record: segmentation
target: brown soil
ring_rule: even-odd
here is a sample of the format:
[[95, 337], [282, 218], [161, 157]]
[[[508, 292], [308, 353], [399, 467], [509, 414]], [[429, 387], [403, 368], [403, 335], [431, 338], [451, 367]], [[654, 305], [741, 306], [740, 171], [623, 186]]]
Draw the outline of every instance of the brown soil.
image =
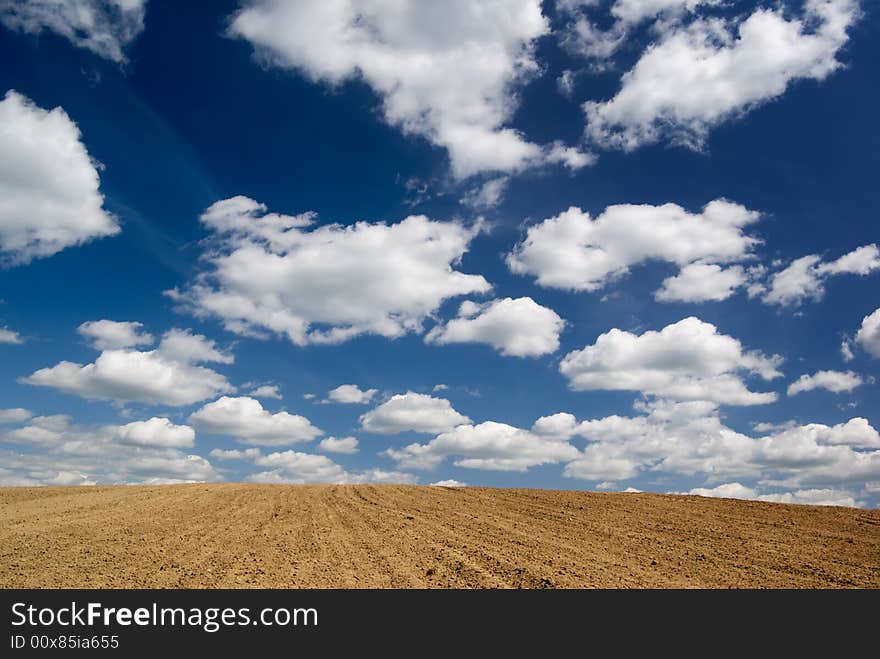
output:
[[531, 490], [397, 486], [280, 486], [216, 484], [148, 487], [0, 488], [0, 587], [199, 588], [391, 588], [696, 587], [700, 588], [809, 587], [880, 587], [880, 511], [778, 504], [665, 495]]

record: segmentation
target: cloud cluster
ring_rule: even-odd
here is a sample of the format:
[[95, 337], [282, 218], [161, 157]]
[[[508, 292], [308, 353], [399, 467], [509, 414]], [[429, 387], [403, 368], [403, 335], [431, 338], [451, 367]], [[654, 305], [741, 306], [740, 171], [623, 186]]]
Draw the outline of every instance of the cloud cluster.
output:
[[104, 198], [99, 190], [100, 182], [98, 171], [84, 144], [78, 127], [60, 107], [47, 111], [37, 106], [28, 99], [14, 91], [9, 91], [0, 102], [0, 200], [0, 264], [13, 265], [25, 264], [36, 258], [48, 257], [66, 248], [118, 233], [120, 229], [115, 218], [103, 208]]
[[0, 448], [0, 485], [67, 485], [196, 482], [221, 480], [221, 476], [205, 458], [179, 450], [192, 447], [195, 435], [193, 429], [184, 425], [175, 425], [166, 418], [157, 417], [120, 426], [108, 425], [88, 426], [72, 424], [69, 417], [61, 415], [32, 417], [19, 415], [12, 421], [23, 425], [0, 433], [0, 443], [13, 448]]
[[215, 449], [210, 454], [218, 459], [247, 461], [262, 469], [247, 476], [248, 481], [257, 483], [280, 484], [413, 484], [419, 482], [416, 476], [403, 472], [378, 469], [370, 469], [360, 472], [350, 472], [326, 456], [304, 453], [291, 450], [262, 454], [259, 449], [248, 449], [244, 451], [231, 451]]
[[461, 304], [457, 317], [434, 327], [425, 337], [425, 342], [438, 344], [463, 343], [486, 343], [506, 356], [534, 357], [555, 352], [559, 346], [559, 335], [566, 322], [551, 309], [540, 305], [529, 297], [496, 299], [482, 304], [466, 301]]
[[[848, 31], [860, 15], [858, 0], [807, 0], [798, 15], [783, 5], [773, 8], [760, 7], [744, 17], [699, 17], [687, 22], [671, 21], [654, 23], [659, 38], [646, 49], [631, 70], [624, 74], [620, 89], [610, 101], [586, 101], [587, 133], [592, 140], [606, 147], [629, 150], [662, 140], [694, 148], [701, 148], [710, 130], [719, 123], [740, 115], [784, 93], [792, 82], [802, 79], [822, 80], [841, 67], [836, 55], [848, 40]], [[644, 5], [636, 12], [651, 13], [657, 3], [638, 3]]]
[[272, 414], [264, 408], [258, 400], [248, 397], [223, 397], [204, 406], [189, 416], [189, 422], [208, 433], [233, 436], [243, 443], [256, 446], [284, 446], [301, 442], [308, 442], [321, 435], [323, 431], [313, 425], [307, 418], [282, 411]]
[[143, 29], [146, 0], [0, 0], [0, 22], [8, 28], [31, 34], [38, 34], [46, 28], [64, 37], [76, 46], [87, 49], [102, 57], [120, 63], [125, 62], [124, 48], [135, 39]]
[[618, 481], [633, 478], [641, 473], [650, 472], [702, 477], [716, 482], [734, 478], [752, 478], [765, 487], [836, 487], [874, 481], [880, 476], [880, 436], [865, 418], [857, 418], [832, 426], [814, 423], [778, 430], [759, 437], [751, 437], [735, 431], [724, 424], [712, 404], [702, 401], [676, 403], [661, 401], [639, 407], [646, 413], [636, 417], [613, 416], [580, 422], [572, 432], [589, 441], [579, 458], [568, 463], [563, 472], [565, 476], [595, 481]]
[[453, 269], [481, 228], [450, 222], [437, 222], [422, 216], [411, 216], [396, 224], [358, 222], [348, 226], [333, 224], [312, 228], [313, 215], [286, 216], [266, 212], [266, 207], [246, 197], [236, 197], [212, 204], [201, 217], [202, 223], [213, 232], [214, 248], [205, 256], [211, 268], [185, 291], [168, 291], [170, 296], [197, 314], [218, 317], [231, 332], [254, 335], [267, 331], [287, 337], [295, 344], [338, 343], [364, 333], [393, 338], [421, 330], [423, 321], [449, 297], [488, 292], [492, 286], [481, 276], [462, 273]]
[[811, 505], [854, 507], [861, 506], [848, 491], [833, 489], [811, 489], [760, 495], [756, 489], [745, 486], [737, 482], [732, 482], [719, 485], [713, 488], [694, 488], [686, 494], [708, 497], [712, 497], [755, 500], [768, 502]]
[[385, 121], [409, 134], [418, 135], [447, 150], [455, 177], [462, 178], [484, 171], [514, 172], [536, 164], [558, 161], [575, 168], [587, 164], [587, 157], [570, 147], [535, 145], [506, 125], [518, 105], [516, 89], [539, 73], [540, 67], [534, 56], [535, 41], [549, 32], [549, 23], [542, 13], [540, 0], [493, 0], [476, 4], [467, 0], [455, 0], [442, 4], [405, 0], [389, 4], [380, 0], [304, 0], [293, 3], [277, 0], [257, 0], [238, 12], [230, 22], [229, 35], [250, 41], [262, 61], [274, 66], [297, 70], [313, 80], [335, 85], [358, 77], [380, 95]]
[[768, 357], [758, 352], [745, 350], [738, 339], [718, 332], [715, 326], [694, 317], [689, 317], [660, 329], [637, 334], [615, 328], [599, 336], [594, 344], [569, 353], [562, 359], [559, 370], [568, 379], [570, 388], [578, 391], [601, 390], [636, 391], [646, 395], [675, 400], [702, 400], [731, 405], [753, 405], [771, 403], [777, 399], [777, 394], [770, 392], [753, 392], [746, 386], [741, 374], [756, 375], [767, 381], [781, 376], [778, 367], [782, 360], [777, 356]]
[[63, 361], [52, 367], [40, 369], [22, 380], [27, 384], [53, 388], [89, 399], [138, 402], [156, 405], [184, 406], [234, 390], [225, 376], [209, 368], [196, 365], [205, 362], [231, 363], [233, 358], [217, 349], [214, 341], [186, 330], [173, 329], [165, 333], [157, 349], [140, 351], [131, 349], [131, 342], [141, 343], [147, 340], [143, 334], [131, 334], [130, 330], [139, 328], [139, 323], [117, 323], [102, 321], [98, 323], [85, 323], [79, 331], [101, 345], [129, 344], [126, 347], [104, 349], [94, 362], [86, 365]]
[[448, 457], [454, 456], [454, 464], [459, 467], [486, 470], [523, 472], [534, 466], [557, 463], [575, 459], [580, 452], [566, 440], [532, 432], [506, 424], [489, 421], [475, 425], [460, 425], [449, 431], [442, 433], [426, 444], [413, 443], [401, 449], [389, 449], [384, 452], [402, 468], [421, 469], [434, 469]]
[[[760, 218], [759, 213], [723, 199], [717, 199], [706, 205], [701, 213], [691, 213], [672, 202], [661, 206], [625, 204], [610, 206], [594, 219], [588, 213], [573, 207], [528, 229], [526, 237], [507, 257], [507, 266], [514, 273], [534, 276], [540, 286], [579, 291], [596, 291], [614, 279], [624, 276], [631, 267], [650, 261], [663, 261], [677, 265], [683, 269], [676, 281], [667, 280], [657, 295], [661, 301], [722, 299], [744, 282], [742, 270], [728, 270], [723, 273], [718, 265], [745, 260], [760, 240], [745, 233], [746, 228]], [[705, 274], [707, 265], [713, 272], [709, 283], [696, 279], [695, 274]]]

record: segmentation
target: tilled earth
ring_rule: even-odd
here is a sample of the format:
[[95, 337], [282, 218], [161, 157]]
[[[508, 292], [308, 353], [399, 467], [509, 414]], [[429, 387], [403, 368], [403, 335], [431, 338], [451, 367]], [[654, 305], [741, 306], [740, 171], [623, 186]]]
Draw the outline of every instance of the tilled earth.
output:
[[212, 484], [204, 485], [49, 488], [0, 488], [0, 587], [133, 588], [757, 588], [880, 588], [880, 511], [777, 504], [668, 495], [413, 486], [292, 486]]

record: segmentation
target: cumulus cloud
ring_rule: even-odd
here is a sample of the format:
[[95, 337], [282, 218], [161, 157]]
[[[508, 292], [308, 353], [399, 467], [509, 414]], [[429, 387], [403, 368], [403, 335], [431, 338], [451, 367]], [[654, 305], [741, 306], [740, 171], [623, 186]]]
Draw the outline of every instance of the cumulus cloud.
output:
[[79, 128], [61, 107], [48, 111], [37, 106], [28, 99], [14, 91], [9, 91], [0, 102], [0, 200], [0, 264], [13, 265], [25, 264], [36, 258], [48, 257], [66, 248], [118, 233], [120, 229], [115, 218], [103, 208], [104, 198], [99, 190], [100, 182], [98, 171], [81, 139]]
[[825, 294], [824, 283], [828, 277], [844, 274], [852, 274], [864, 276], [880, 269], [880, 250], [875, 243], [855, 249], [833, 261], [824, 262], [819, 255], [808, 255], [794, 260], [785, 268], [770, 276], [769, 287], [761, 299], [768, 304], [777, 304], [783, 306], [796, 306], [808, 300], [819, 301]]
[[331, 453], [348, 454], [353, 454], [358, 452], [358, 440], [354, 437], [349, 436], [341, 438], [332, 437], [328, 437], [319, 442], [318, 447], [320, 450]]
[[441, 434], [426, 444], [413, 443], [401, 449], [387, 449], [384, 454], [397, 462], [400, 467], [416, 469], [434, 469], [448, 457], [454, 457], [454, 464], [459, 467], [486, 470], [523, 472], [532, 467], [575, 459], [579, 453], [577, 449], [566, 441], [550, 436], [540, 435], [506, 424], [489, 421], [475, 425], [459, 425], [452, 430]]
[[775, 8], [758, 8], [745, 17], [723, 18], [698, 18], [686, 23], [675, 21], [656, 24], [660, 39], [645, 50], [633, 68], [623, 76], [621, 87], [614, 97], [604, 102], [589, 101], [584, 104], [589, 138], [604, 146], [629, 150], [664, 139], [693, 148], [701, 148], [710, 130], [715, 126], [782, 95], [793, 82], [802, 79], [824, 80], [841, 66], [836, 56], [848, 40], [848, 31], [860, 15], [858, 0], [807, 0], [799, 16], [783, 6]]
[[257, 0], [238, 12], [231, 21], [228, 34], [250, 41], [262, 61], [274, 66], [297, 70], [312, 80], [334, 85], [357, 78], [369, 85], [381, 98], [385, 121], [447, 150], [455, 177], [462, 178], [484, 171], [512, 172], [553, 159], [552, 148], [535, 145], [507, 125], [518, 105], [516, 90], [541, 71], [533, 53], [536, 40], [550, 31], [547, 19], [542, 14], [540, 0], [511, 0], [474, 3], [469, 0], [455, 0], [441, 5], [410, 0], [390, 4], [377, 0], [305, 0], [293, 3], [277, 0]]
[[456, 411], [448, 400], [411, 392], [395, 395], [387, 401], [360, 417], [361, 428], [366, 431], [379, 434], [396, 434], [408, 431], [435, 434], [450, 430], [459, 425], [471, 423], [470, 419]]
[[263, 408], [258, 400], [248, 397], [223, 397], [204, 406], [189, 416], [189, 422], [208, 433], [227, 435], [237, 438], [240, 442], [257, 446], [284, 446], [301, 442], [309, 442], [324, 432], [313, 425], [307, 418], [282, 411], [273, 414]]
[[120, 322], [103, 319], [104, 320], [90, 321], [81, 324], [77, 330], [79, 334], [89, 340], [94, 348], [101, 351], [108, 350], [115, 350], [135, 347], [139, 345], [151, 345], [155, 339], [151, 334], [142, 331], [143, 325], [139, 322]]
[[760, 376], [765, 380], [771, 380], [782, 375], [777, 369], [782, 360], [779, 356], [768, 357], [756, 351], [745, 351], [740, 341], [731, 336], [719, 333], [715, 326], [693, 316], [664, 327], [661, 331], [647, 331], [640, 335], [615, 328], [599, 336], [594, 344], [567, 354], [560, 363], [560, 372], [568, 379], [570, 388], [577, 391], [604, 390], [638, 391], [647, 395], [678, 400], [705, 400], [728, 405], [753, 405], [774, 402], [778, 396], [772, 392], [752, 392], [740, 377], [742, 373]]
[[765, 494], [761, 495], [756, 489], [745, 486], [737, 482], [722, 484], [713, 488], [694, 488], [686, 494], [708, 497], [729, 498], [781, 503], [852, 507], [860, 506], [850, 492], [832, 489], [813, 489]]
[[529, 297], [516, 298], [497, 299], [481, 304], [470, 301], [463, 302], [459, 308], [458, 317], [437, 325], [425, 337], [425, 342], [438, 344], [463, 343], [486, 343], [506, 356], [534, 357], [555, 352], [559, 346], [559, 335], [566, 322], [551, 309], [540, 305]]
[[745, 478], [753, 479], [765, 487], [828, 487], [876, 480], [880, 470], [880, 436], [866, 419], [857, 417], [833, 426], [815, 423], [775, 430], [763, 436], [753, 437], [737, 432], [724, 424], [713, 405], [704, 401], [677, 403], [660, 401], [639, 406], [645, 413], [639, 416], [629, 417], [615, 415], [581, 422], [574, 432], [588, 441], [580, 456], [566, 465], [562, 474], [568, 477], [599, 481], [618, 481], [633, 478], [643, 472], [691, 476], [701, 475], [716, 483]]
[[352, 384], [343, 384], [328, 392], [328, 396], [326, 402], [332, 402], [346, 404], [366, 404], [370, 402], [378, 392], [377, 388], [362, 390], [356, 385]]
[[816, 389], [825, 389], [835, 393], [848, 392], [863, 384], [864, 380], [859, 375], [852, 371], [845, 372], [829, 370], [825, 370], [810, 374], [805, 374], [801, 376], [794, 382], [790, 384], [787, 390], [787, 395], [792, 396], [802, 392], [810, 391]]
[[445, 487], [466, 487], [468, 484], [454, 479], [443, 479], [429, 484], [430, 486]]
[[194, 446], [195, 432], [191, 427], [184, 425], [176, 425], [166, 418], [154, 417], [144, 421], [137, 421], [121, 426], [117, 431], [120, 442], [140, 446], [162, 448], [188, 448]]
[[249, 448], [244, 450], [236, 449], [212, 449], [210, 452], [210, 456], [219, 460], [254, 460], [262, 454], [259, 448]]
[[205, 256], [211, 268], [185, 291], [168, 291], [170, 296], [200, 316], [213, 316], [222, 320], [227, 329], [240, 334], [257, 335], [265, 331], [288, 337], [294, 344], [338, 343], [362, 334], [375, 334], [390, 338], [421, 331], [423, 321], [450, 297], [490, 291], [491, 285], [481, 276], [462, 273], [452, 267], [459, 261], [480, 229], [453, 222], [437, 222], [422, 216], [411, 216], [396, 224], [358, 222], [349, 226], [332, 224], [306, 230], [313, 220], [312, 214], [289, 216], [267, 213], [265, 206], [245, 197], [236, 197], [212, 204], [201, 217], [202, 223], [213, 232], [214, 248]]
[[693, 214], [673, 203], [658, 206], [625, 204], [610, 206], [594, 219], [587, 213], [575, 207], [529, 228], [525, 239], [505, 259], [509, 268], [514, 273], [534, 276], [540, 286], [579, 291], [594, 291], [627, 273], [630, 267], [652, 260], [669, 262], [684, 267], [696, 263], [729, 263], [746, 259], [759, 240], [745, 233], [745, 228], [759, 219], [759, 213], [723, 199], [717, 199], [706, 205], [701, 213]]
[[880, 358], [880, 307], [872, 313], [864, 318], [860, 327], [855, 337], [855, 343], [864, 350], [874, 357]]
[[29, 410], [22, 408], [9, 408], [5, 409], [0, 409], [0, 424], [22, 423], [30, 419], [33, 415]]
[[678, 274], [664, 280], [654, 296], [657, 301], [664, 302], [689, 302], [722, 301], [732, 296], [736, 291], [747, 283], [748, 279], [745, 269], [737, 265], [724, 268], [716, 264], [694, 263], [683, 266]]
[[44, 30], [50, 30], [64, 37], [76, 46], [87, 49], [104, 58], [120, 63], [125, 62], [124, 49], [143, 31], [146, 0], [0, 0], [0, 21], [9, 29], [36, 35]]
[[213, 362], [230, 363], [233, 358], [218, 351], [214, 342], [201, 335], [194, 335], [187, 331], [174, 329], [166, 333], [156, 349], [145, 351], [126, 349], [108, 349], [103, 351], [94, 362], [86, 365], [64, 361], [52, 367], [41, 369], [21, 380], [27, 384], [49, 387], [90, 399], [128, 401], [176, 406], [188, 405], [233, 390], [226, 377], [206, 367], [195, 365], [201, 362]]
[[178, 449], [192, 447], [194, 433], [191, 428], [174, 424], [162, 417], [120, 425], [77, 425], [64, 415], [32, 417], [19, 427], [0, 433], [0, 443], [14, 446], [16, 450], [0, 449], [0, 485], [60, 485], [194, 482], [220, 480], [220, 475], [205, 458]]
[[249, 391], [249, 395], [253, 397], [267, 399], [282, 399], [282, 396], [280, 392], [280, 388], [276, 385], [262, 385], [254, 388]]
[[248, 480], [257, 483], [312, 484], [361, 484], [368, 483], [391, 484], [414, 484], [418, 479], [414, 476], [403, 472], [372, 469], [361, 472], [349, 472], [325, 456], [303, 453], [290, 450], [256, 457], [253, 464], [266, 469], [248, 476]]
[[0, 344], [8, 344], [19, 345], [24, 343], [24, 340], [19, 333], [4, 327], [0, 327]]

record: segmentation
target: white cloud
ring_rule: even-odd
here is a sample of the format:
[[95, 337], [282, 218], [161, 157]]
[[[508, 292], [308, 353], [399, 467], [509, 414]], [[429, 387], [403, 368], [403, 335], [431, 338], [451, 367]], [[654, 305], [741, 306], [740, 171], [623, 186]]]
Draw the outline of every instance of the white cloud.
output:
[[857, 418], [832, 426], [815, 423], [792, 427], [759, 437], [751, 437], [735, 431], [724, 424], [712, 404], [703, 401], [680, 403], [658, 402], [640, 406], [646, 414], [634, 417], [612, 416], [584, 421], [577, 425], [576, 433], [588, 442], [580, 456], [566, 465], [562, 474], [569, 477], [599, 481], [617, 481], [635, 477], [641, 473], [694, 476], [701, 474], [714, 483], [749, 478], [766, 487], [823, 487], [877, 480], [880, 470], [880, 436], [865, 418]]
[[478, 210], [483, 210], [493, 208], [499, 204], [502, 199], [509, 180], [508, 176], [495, 177], [468, 191], [461, 200], [462, 204]]
[[393, 338], [421, 330], [424, 319], [436, 311], [443, 301], [454, 296], [488, 292], [492, 287], [482, 276], [465, 274], [454, 269], [481, 227], [466, 227], [458, 223], [433, 221], [423, 216], [411, 216], [396, 224], [358, 222], [349, 226], [334, 224], [303, 230], [312, 219], [311, 215], [290, 217], [265, 212], [266, 207], [242, 196], [215, 203], [201, 216], [202, 223], [214, 232], [215, 247], [206, 257], [212, 268], [184, 292], [168, 291], [169, 295], [198, 314], [219, 317], [229, 330], [242, 334], [258, 334], [264, 330], [285, 336], [298, 345], [341, 342], [364, 333]]
[[267, 470], [253, 474], [247, 478], [252, 482], [263, 483], [313, 484], [356, 484], [369, 483], [392, 484], [412, 484], [418, 481], [413, 475], [395, 471], [387, 471], [379, 469], [372, 469], [357, 473], [350, 473], [325, 456], [303, 453], [290, 450], [257, 457], [254, 461], [255, 465], [267, 468]]
[[117, 431], [120, 442], [133, 445], [160, 448], [188, 448], [194, 446], [195, 432], [191, 427], [183, 425], [175, 425], [166, 418], [153, 417], [145, 421], [137, 421], [121, 426]]
[[120, 63], [125, 62], [124, 48], [134, 40], [144, 28], [146, 0], [0, 0], [0, 21], [9, 29], [37, 35], [45, 29], [58, 33], [78, 47], [85, 48], [104, 58]]
[[785, 268], [773, 274], [770, 279], [770, 287], [762, 297], [764, 303], [786, 306], [796, 306], [808, 300], [818, 301], [825, 295], [824, 282], [828, 277], [843, 274], [855, 274], [864, 277], [880, 268], [880, 250], [874, 243], [856, 249], [830, 262], [823, 262], [820, 256], [814, 254], [795, 259]]
[[468, 484], [454, 479], [443, 479], [429, 484], [430, 486], [445, 487], [466, 487]]
[[19, 345], [24, 343], [24, 340], [19, 333], [4, 327], [0, 327], [0, 344], [8, 344]]
[[243, 443], [258, 446], [281, 446], [310, 441], [323, 433], [306, 418], [283, 411], [273, 414], [263, 408], [259, 401], [253, 398], [224, 396], [219, 399], [204, 406], [189, 416], [189, 421], [207, 433], [227, 435], [235, 437]]
[[408, 431], [435, 434], [450, 430], [459, 425], [472, 422], [469, 418], [457, 412], [448, 400], [411, 392], [393, 396], [393, 397], [360, 417], [362, 430], [380, 434], [395, 434]]
[[872, 313], [864, 318], [854, 340], [857, 345], [874, 357], [880, 358], [880, 307]]
[[146, 352], [126, 349], [104, 350], [94, 362], [86, 365], [64, 361], [52, 367], [41, 369], [21, 380], [28, 384], [55, 388], [65, 392], [92, 399], [127, 401], [176, 406], [188, 405], [233, 390], [226, 377], [208, 368], [194, 364], [206, 361], [232, 362], [232, 358], [218, 351], [213, 342], [200, 335], [194, 335], [184, 330], [171, 330], [165, 334], [158, 348]]
[[332, 437], [328, 437], [319, 442], [318, 447], [320, 450], [331, 453], [348, 454], [353, 454], [358, 452], [358, 440], [354, 437], [349, 436], [341, 438]]
[[553, 310], [535, 303], [529, 296], [515, 299], [510, 298], [496, 299], [482, 304], [466, 301], [461, 304], [457, 317], [434, 327], [425, 337], [425, 342], [438, 344], [463, 343], [485, 343], [507, 356], [534, 357], [555, 352], [559, 346], [559, 335], [566, 323]]
[[351, 384], [343, 384], [328, 392], [328, 399], [324, 402], [332, 402], [346, 404], [365, 404], [370, 403], [379, 390], [374, 388], [373, 389], [361, 390], [357, 385]]
[[732, 482], [719, 485], [713, 488], [693, 488], [687, 494], [709, 497], [730, 498], [792, 504], [820, 505], [833, 506], [856, 507], [860, 505], [849, 492], [831, 489], [815, 489], [766, 494], [760, 495], [757, 490], [743, 485], [737, 482]]
[[841, 342], [840, 350], [842, 358], [844, 362], [848, 362], [852, 361], [855, 357], [852, 347], [852, 341], [848, 337], [844, 337], [844, 338]]
[[288, 450], [257, 457], [253, 463], [268, 470], [252, 474], [247, 480], [259, 483], [280, 483], [303, 484], [330, 483], [342, 483], [346, 481], [346, 472], [342, 467], [325, 456], [304, 453]]
[[655, 292], [655, 299], [661, 302], [690, 302], [721, 301], [730, 297], [748, 281], [745, 270], [737, 265], [724, 268], [718, 265], [702, 263], [693, 263], [682, 267], [679, 274], [663, 280], [661, 288]]
[[433, 386], [432, 391], [435, 392], [444, 391], [449, 389], [449, 386], [445, 384], [440, 383]]
[[191, 363], [210, 362], [226, 364], [234, 363], [234, 357], [217, 349], [215, 341], [208, 339], [204, 336], [194, 334], [189, 330], [175, 329], [170, 330], [164, 334], [158, 350], [162, 357], [174, 361], [185, 363]]
[[0, 424], [22, 423], [30, 419], [33, 415], [29, 410], [22, 408], [9, 408], [5, 409], [0, 409]]
[[745, 486], [738, 482], [732, 482], [719, 485], [713, 488], [695, 488], [690, 490], [687, 494], [706, 497], [739, 499], [752, 500], [757, 499], [758, 494], [755, 489]]
[[799, 393], [819, 389], [825, 389], [835, 393], [848, 392], [863, 384], [864, 380], [859, 375], [852, 371], [845, 372], [829, 370], [825, 370], [811, 374], [805, 374], [801, 376], [794, 382], [790, 384], [787, 390], [787, 395], [792, 396]]
[[574, 91], [575, 85], [576, 84], [574, 72], [570, 70], [564, 70], [557, 79], [557, 87], [560, 93], [567, 98], [570, 98]]
[[406, 0], [390, 3], [379, 0], [303, 0], [293, 3], [276, 0], [257, 0], [236, 14], [230, 24], [229, 34], [249, 41], [266, 64], [298, 70], [311, 79], [334, 85], [356, 78], [365, 81], [381, 98], [385, 121], [409, 134], [418, 135], [447, 150], [455, 177], [462, 178], [484, 171], [513, 172], [549, 160], [549, 149], [529, 142], [507, 124], [518, 105], [516, 90], [541, 71], [533, 52], [536, 39], [550, 32], [548, 22], [541, 12], [541, 0], [493, 0], [476, 4], [468, 0], [454, 0], [443, 4]]
[[566, 441], [572, 437], [576, 432], [577, 422], [575, 416], [569, 413], [558, 413], [541, 417], [535, 421], [530, 432], [541, 437]]
[[534, 275], [541, 286], [581, 291], [593, 291], [626, 274], [630, 267], [652, 260], [664, 261], [683, 266], [694, 263], [728, 263], [746, 259], [759, 240], [744, 233], [745, 228], [759, 219], [760, 215], [740, 205], [719, 198], [706, 205], [701, 213], [693, 214], [673, 203], [658, 206], [625, 204], [610, 206], [596, 218], [575, 207], [529, 228], [526, 237], [507, 257], [507, 263], [512, 273]]
[[617, 390], [638, 391], [648, 395], [678, 400], [706, 400], [729, 405], [753, 405], [774, 402], [778, 396], [773, 392], [759, 393], [749, 390], [739, 375], [744, 372], [770, 380], [781, 375], [777, 369], [782, 360], [778, 356], [768, 357], [758, 352], [744, 350], [740, 341], [728, 335], [720, 334], [715, 326], [692, 316], [664, 327], [661, 331], [647, 331], [639, 335], [615, 328], [599, 336], [594, 344], [568, 354], [561, 360], [560, 371], [568, 380], [571, 388], [578, 391], [599, 390]]
[[60, 107], [46, 111], [15, 91], [9, 91], [0, 103], [0, 200], [0, 263], [16, 265], [25, 264], [36, 258], [48, 257], [66, 248], [118, 233], [120, 229], [115, 218], [103, 208], [104, 199], [99, 190], [100, 181], [96, 165], [87, 152], [77, 126]]
[[655, 17], [661, 14], [674, 14], [688, 11], [692, 12], [701, 5], [719, 5], [723, 0], [616, 0], [611, 8], [611, 14], [619, 20], [633, 24]]
[[460, 425], [450, 431], [442, 433], [426, 444], [413, 443], [401, 449], [389, 449], [384, 452], [404, 468], [433, 469], [448, 457], [454, 457], [454, 464], [459, 467], [486, 470], [523, 472], [531, 467], [575, 459], [579, 453], [577, 449], [566, 441], [551, 437], [537, 435], [529, 431], [505, 424], [490, 421], [474, 425]]
[[280, 392], [280, 388], [276, 385], [263, 385], [252, 389], [249, 393], [250, 396], [258, 398], [269, 399], [282, 399], [282, 396]]
[[220, 480], [220, 475], [204, 457], [183, 452], [176, 447], [191, 447], [193, 435], [192, 429], [170, 423], [167, 419], [155, 418], [122, 426], [108, 425], [87, 426], [73, 424], [67, 416], [56, 415], [31, 418], [25, 425], [0, 434], [0, 442], [25, 447], [28, 451], [21, 453], [10, 450], [0, 450], [0, 485], [51, 485], [153, 483], [215, 481]]
[[847, 31], [859, 16], [858, 0], [806, 0], [802, 15], [796, 17], [784, 8], [759, 8], [745, 18], [700, 18], [684, 24], [675, 21], [657, 25], [660, 35], [659, 41], [649, 46], [632, 69], [623, 76], [621, 88], [613, 98], [604, 102], [587, 101], [584, 105], [588, 136], [603, 146], [629, 150], [666, 138], [677, 144], [700, 149], [711, 128], [783, 94], [792, 82], [801, 79], [823, 80], [841, 66], [835, 56], [848, 40]]
[[135, 347], [139, 345], [151, 345], [155, 338], [150, 334], [142, 331], [143, 325], [139, 322], [120, 322], [103, 319], [96, 321], [89, 321], [81, 324], [77, 330], [79, 334], [90, 340], [93, 347], [98, 350], [114, 350]]
[[262, 452], [257, 448], [249, 448], [244, 450], [234, 449], [229, 450], [223, 449], [213, 449], [209, 452], [211, 456], [219, 460], [253, 460], [260, 456]]
[[811, 489], [761, 495], [757, 499], [761, 501], [808, 505], [855, 507], [862, 507], [861, 503], [855, 500], [851, 493], [846, 491], [827, 488], [823, 489]]
[[857, 448], [880, 448], [880, 436], [865, 418], [855, 417], [845, 423], [834, 426], [813, 423], [786, 429], [774, 435], [774, 449], [786, 449], [792, 444], [801, 443], [805, 440], [813, 441], [819, 444], [837, 446], [849, 446]]

